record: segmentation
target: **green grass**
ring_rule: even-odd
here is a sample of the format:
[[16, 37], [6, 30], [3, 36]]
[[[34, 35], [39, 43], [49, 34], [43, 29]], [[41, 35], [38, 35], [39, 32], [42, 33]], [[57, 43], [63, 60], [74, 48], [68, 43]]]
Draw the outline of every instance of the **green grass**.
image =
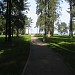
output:
[[[48, 38], [47, 38], [46, 42], [48, 43], [48, 47], [52, 48], [54, 51], [62, 55], [63, 59], [70, 64], [70, 65], [73, 69], [75, 73], [75, 36], [74, 38], [70, 38], [67, 36], [61, 36], [55, 35], [55, 36]], [[40, 40], [42, 40], [42, 37], [39, 37]]]
[[41, 34], [36, 34], [35, 37], [43, 37], [43, 35]]
[[30, 42], [31, 36], [29, 35], [23, 35], [19, 37], [14, 37], [11, 43], [8, 42], [4, 42], [4, 38], [3, 36], [1, 37], [0, 35], [0, 75], [21, 75], [22, 72], [28, 57], [30, 49]]

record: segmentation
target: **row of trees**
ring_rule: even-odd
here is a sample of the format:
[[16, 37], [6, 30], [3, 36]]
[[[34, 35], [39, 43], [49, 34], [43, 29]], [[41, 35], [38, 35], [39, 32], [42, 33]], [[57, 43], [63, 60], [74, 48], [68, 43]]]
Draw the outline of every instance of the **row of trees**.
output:
[[16, 33], [18, 37], [19, 35], [19, 33], [24, 34], [25, 32], [25, 30], [26, 26], [30, 24], [29, 20], [30, 22], [30, 19], [26, 16], [28, 15], [26, 15], [29, 9], [28, 0], [3, 0], [5, 1], [0, 1], [0, 22], [2, 22], [0, 25], [0, 31], [4, 33], [6, 35], [6, 39], [5, 37], [6, 41], [11, 41], [11, 37], [12, 38], [14, 33]]
[[[57, 26], [57, 27], [54, 28], [62, 35], [63, 34], [64, 34], [68, 33], [69, 27], [65, 22], [60, 22], [62, 23], [58, 23]], [[74, 35], [75, 33], [75, 22], [72, 22], [72, 29]]]
[[[45, 38], [48, 33], [48, 35], [50, 37], [50, 36], [53, 36], [53, 33], [54, 33], [54, 24], [56, 20], [58, 19], [59, 16], [60, 16], [60, 13], [59, 13], [61, 10], [59, 10], [61, 7], [60, 7], [60, 2], [62, 2], [61, 0], [36, 0], [37, 7], [36, 7], [36, 12], [38, 16], [37, 23], [36, 23], [36, 26], [38, 27], [38, 25], [40, 30], [44, 30], [45, 31]], [[74, 5], [75, 6], [75, 1], [74, 0], [65, 0], [66, 1], [69, 2], [69, 5], [70, 5], [70, 11], [68, 11], [70, 13], [70, 25], [69, 25], [69, 35], [70, 37], [73, 37], [73, 24], [74, 22], [73, 22], [73, 18], [75, 14], [75, 10], [74, 9], [75, 9]], [[59, 11], [58, 10], [59, 10]]]
[[53, 36], [54, 30], [54, 23], [59, 16], [58, 11], [55, 9], [60, 8], [59, 4], [59, 0], [36, 0], [37, 7], [35, 8], [37, 9], [36, 12], [38, 16], [37, 22], [36, 25], [40, 27], [40, 29], [44, 30], [42, 29], [44, 29], [45, 33], [45, 38], [48, 33], [49, 38], [51, 36]]
[[73, 23], [73, 17], [75, 17], [75, 1], [73, 0], [66, 0], [69, 2], [70, 8], [70, 21], [69, 32], [69, 36], [72, 37], [73, 37], [73, 25], [74, 21]]

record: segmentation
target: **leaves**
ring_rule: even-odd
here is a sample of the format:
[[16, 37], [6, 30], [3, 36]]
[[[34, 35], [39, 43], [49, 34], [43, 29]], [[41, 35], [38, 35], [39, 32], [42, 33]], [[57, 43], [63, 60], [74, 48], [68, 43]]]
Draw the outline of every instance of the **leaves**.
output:
[[[58, 18], [58, 13], [56, 12], [57, 9], [59, 4], [59, 0], [36, 0], [37, 7], [36, 7], [36, 12], [38, 16], [37, 23], [35, 24], [40, 27], [39, 29], [41, 29], [42, 26], [44, 29], [46, 28], [47, 31], [50, 31], [51, 30], [51, 32], [53, 33], [54, 30], [53, 30], [54, 29], [54, 23], [56, 19]], [[45, 26], [47, 26], [45, 27]], [[44, 27], [43, 26], [44, 26]]]
[[68, 29], [66, 22], [65, 24], [65, 22], [61, 22], [61, 24], [58, 24], [58, 32], [62, 33], [60, 34], [64, 33], [64, 34], [68, 32], [67, 28]]

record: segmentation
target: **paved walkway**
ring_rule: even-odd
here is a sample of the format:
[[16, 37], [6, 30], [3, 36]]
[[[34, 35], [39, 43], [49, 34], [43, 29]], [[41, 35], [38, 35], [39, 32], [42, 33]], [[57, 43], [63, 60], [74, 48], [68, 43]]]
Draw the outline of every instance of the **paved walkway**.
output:
[[25, 67], [23, 72], [22, 75], [73, 75], [70, 70], [59, 56], [56, 55], [56, 53], [54, 53], [51, 49], [46, 47], [45, 44], [44, 44], [38, 40], [37, 41], [36, 37], [32, 36], [32, 42], [30, 56], [26, 65], [26, 67]]

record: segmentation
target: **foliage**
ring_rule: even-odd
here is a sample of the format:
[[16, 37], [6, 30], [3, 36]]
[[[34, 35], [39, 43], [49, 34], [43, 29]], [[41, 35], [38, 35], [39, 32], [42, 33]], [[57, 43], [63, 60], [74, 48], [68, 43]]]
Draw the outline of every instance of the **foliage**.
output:
[[[1, 7], [0, 7], [0, 13], [1, 15], [4, 16], [5, 19], [6, 20], [6, 25], [2, 27], [5, 27], [3, 29], [6, 29], [4, 30], [6, 32], [6, 38], [8, 34], [8, 37], [9, 37], [9, 34], [11, 36], [11, 33], [12, 33], [12, 36], [13, 36], [13, 33], [16, 30], [17, 34], [19, 34], [18, 32], [19, 32], [19, 29], [21, 33], [21, 30], [24, 30], [25, 25], [27, 25], [25, 21], [28, 19], [26, 14], [29, 9], [29, 5], [28, 5], [29, 3], [28, 3], [28, 0], [16, 0], [16, 1], [15, 0], [12, 0], [12, 3], [11, 3], [11, 0], [10, 1], [7, 1], [7, 0], [3, 0], [3, 2], [0, 1], [0, 5]], [[23, 12], [25, 12], [24, 14]], [[9, 32], [11, 32], [9, 33]], [[9, 3], [10, 2], [10, 3]], [[8, 16], [9, 15], [9, 16]], [[9, 23], [10, 23], [10, 24]], [[11, 38], [11, 37], [10, 37]], [[8, 38], [9, 39], [9, 38]]]
[[[24, 16], [23, 11], [27, 12], [27, 10], [29, 10], [28, 2], [27, 1], [29, 0], [21, 0], [17, 1], [13, 1], [12, 6], [13, 4], [12, 9], [14, 11], [11, 11], [15, 14], [13, 16], [14, 26], [17, 31], [17, 36], [19, 34], [19, 30], [21, 33], [21, 31], [25, 29], [25, 25], [27, 25], [28, 24], [27, 19], [28, 21], [27, 15], [25, 15]], [[25, 31], [23, 31], [23, 32], [24, 32]]]
[[28, 29], [28, 35], [29, 33], [29, 27], [30, 29], [32, 22], [33, 24], [31, 17], [26, 20], [27, 24], [26, 26]]
[[39, 27], [39, 30], [42, 31], [44, 30], [45, 24], [45, 15], [43, 14], [39, 16], [38, 15], [37, 23], [36, 21], [36, 26]]
[[49, 31], [52, 36], [54, 32], [54, 23], [55, 21], [58, 17], [58, 13], [56, 11], [57, 7], [58, 9], [59, 4], [59, 0], [36, 0], [37, 7], [36, 8], [36, 12], [38, 16], [37, 22], [36, 25], [37, 27], [38, 25], [40, 30], [44, 30], [46, 33], [46, 35]]
[[29, 28], [32, 23], [33, 23], [31, 18], [32, 17], [28, 18], [27, 23], [27, 25]]
[[69, 10], [70, 16], [70, 22], [69, 31], [69, 35], [72, 39], [73, 35], [73, 24], [72, 20], [75, 15], [75, 9], [74, 11], [75, 7], [75, 1], [73, 0], [64, 0], [68, 2], [69, 2], [70, 8], [70, 12]]
[[63, 34], [68, 33], [68, 28], [66, 23], [65, 22], [61, 22], [61, 24], [58, 24], [58, 32], [62, 33], [60, 34], [65, 33]]

